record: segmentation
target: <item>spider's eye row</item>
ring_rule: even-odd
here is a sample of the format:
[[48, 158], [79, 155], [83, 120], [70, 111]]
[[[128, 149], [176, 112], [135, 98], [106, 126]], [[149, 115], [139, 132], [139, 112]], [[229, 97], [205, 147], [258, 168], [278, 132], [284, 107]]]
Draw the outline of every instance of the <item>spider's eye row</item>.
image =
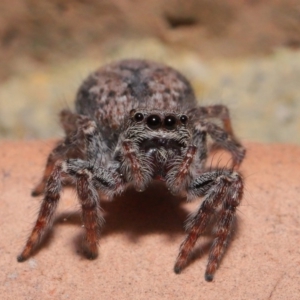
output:
[[185, 115], [182, 115], [180, 118], [180, 120], [182, 124], [186, 124], [188, 119], [189, 118]]
[[147, 119], [147, 126], [148, 124], [149, 128], [154, 129], [158, 129], [161, 125], [161, 118], [157, 115], [150, 115]]
[[138, 114], [137, 112], [134, 116], [134, 120], [138, 122], [140, 122], [144, 119], [144, 115], [143, 114], [138, 112]]
[[176, 117], [174, 116], [166, 116], [164, 120], [164, 127], [169, 130], [171, 130], [175, 128], [176, 122]]

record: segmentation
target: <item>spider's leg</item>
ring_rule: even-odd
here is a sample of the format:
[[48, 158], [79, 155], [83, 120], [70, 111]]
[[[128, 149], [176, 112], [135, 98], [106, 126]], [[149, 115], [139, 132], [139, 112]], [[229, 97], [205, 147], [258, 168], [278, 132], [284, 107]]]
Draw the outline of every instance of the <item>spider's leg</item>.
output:
[[[88, 161], [77, 158], [73, 159], [68, 159], [64, 161], [60, 160], [51, 163], [50, 169], [50, 174], [47, 178], [46, 185], [44, 192], [44, 197], [36, 223], [32, 231], [22, 252], [18, 257], [18, 261], [23, 261], [27, 259], [34, 248], [43, 237], [45, 233], [52, 223], [55, 210], [60, 197], [60, 192], [62, 187], [64, 175], [68, 175], [66, 177], [75, 179], [77, 188], [77, 192], [82, 205], [83, 213], [83, 220], [87, 233], [86, 239], [88, 247], [89, 256], [94, 258], [97, 254], [96, 248], [99, 235], [101, 220], [98, 195], [93, 185], [108, 194], [112, 194], [120, 188], [120, 184], [114, 188], [115, 179], [118, 175], [106, 170], [100, 166], [102, 156], [95, 155], [99, 149], [105, 151], [100, 147], [101, 140], [97, 131], [95, 122], [84, 116], [79, 116], [78, 121], [78, 137], [81, 144], [83, 143], [83, 150]], [[75, 144], [75, 150], [70, 147], [70, 151], [77, 151]], [[111, 182], [107, 187], [107, 180]]]
[[179, 253], [174, 269], [175, 273], [180, 273], [187, 261], [193, 249], [198, 238], [205, 230], [212, 216], [216, 211], [219, 206], [221, 206], [220, 215], [218, 222], [214, 241], [210, 251], [208, 264], [206, 269], [205, 278], [208, 281], [212, 281], [215, 272], [219, 262], [226, 247], [227, 242], [230, 235], [236, 209], [242, 199], [243, 191], [243, 181], [241, 175], [234, 171], [223, 169], [218, 169], [204, 173], [192, 181], [188, 189], [188, 193], [191, 198], [204, 196], [204, 199], [198, 210], [190, 217], [187, 226], [187, 235], [182, 244]]
[[219, 119], [222, 121], [223, 127], [227, 133], [235, 137], [232, 127], [229, 110], [226, 106], [219, 104], [218, 105], [204, 106], [200, 106], [192, 109], [193, 114], [197, 117], [202, 119], [205, 118], [212, 118]]
[[77, 129], [78, 121], [83, 116], [76, 113], [73, 113], [71, 110], [67, 109], [63, 109], [60, 113], [60, 122], [65, 132], [66, 136], [70, 136], [76, 133]]
[[82, 220], [86, 231], [85, 240], [85, 253], [88, 258], [93, 259], [97, 257], [98, 253], [98, 242], [100, 238], [101, 229], [104, 222], [101, 214], [100, 201], [97, 190], [98, 190], [111, 196], [122, 191], [122, 182], [118, 174], [112, 173], [101, 167], [94, 166], [86, 162], [76, 159], [72, 159], [64, 162], [64, 168], [65, 172], [75, 177], [78, 197], [82, 208]]
[[[233, 157], [233, 166], [238, 167], [242, 161], [245, 155], [245, 150], [238, 139], [235, 135], [232, 128], [229, 111], [227, 107], [223, 105], [213, 105], [211, 106], [201, 106], [191, 109], [190, 111], [193, 115], [195, 119], [195, 127], [198, 127], [198, 130], [206, 130], [208, 134], [212, 137], [213, 143], [210, 148], [210, 151], [214, 151], [220, 149], [225, 149], [231, 153]], [[211, 122], [209, 119], [219, 119], [222, 123], [222, 127], [220, 127]]]
[[78, 125], [80, 125], [78, 130], [81, 134], [86, 146], [85, 153], [86, 162], [78, 159], [68, 159], [64, 165], [64, 169], [67, 174], [73, 175], [76, 180], [76, 186], [77, 192], [82, 208], [82, 218], [84, 226], [86, 230], [85, 243], [85, 253], [88, 258], [93, 259], [97, 257], [98, 253], [98, 243], [102, 226], [104, 221], [101, 215], [100, 201], [97, 189], [103, 193], [105, 193], [109, 196], [119, 193], [123, 190], [123, 182], [119, 174], [115, 171], [109, 171], [102, 167], [103, 159], [106, 156], [107, 148], [105, 144], [95, 122], [87, 117], [82, 117]]
[[105, 193], [112, 195], [121, 191], [123, 189], [121, 179], [117, 178], [118, 174], [111, 173], [103, 168], [91, 166], [89, 162], [78, 159], [71, 159], [61, 162], [57, 162], [47, 182], [44, 198], [42, 202], [39, 214], [35, 225], [22, 252], [18, 257], [19, 262], [25, 261], [30, 255], [32, 251], [45, 234], [48, 228], [52, 225], [54, 213], [60, 198], [60, 193], [62, 186], [61, 178], [63, 173], [73, 177], [76, 182], [77, 191], [82, 207], [82, 215], [83, 223], [86, 229], [86, 253], [89, 258], [95, 258], [97, 255], [97, 243], [99, 239], [101, 226], [103, 222], [100, 212], [100, 203], [96, 188]]
[[95, 259], [98, 255], [98, 242], [100, 238], [100, 234], [102, 226], [104, 221], [101, 215], [100, 204], [99, 196], [93, 184], [93, 178], [92, 169], [88, 167], [78, 170], [73, 167], [77, 165], [76, 164], [76, 160], [71, 161], [67, 161], [66, 168], [71, 171], [73, 168], [76, 173], [76, 187], [79, 200], [81, 204], [82, 210], [82, 221], [86, 232], [85, 236], [84, 245], [84, 252], [88, 259]]
[[[64, 160], [68, 158], [82, 158], [82, 154], [80, 150], [82, 147], [83, 142], [79, 135], [75, 136], [76, 131], [77, 131], [76, 127], [81, 119], [85, 119], [82, 115], [75, 114], [68, 110], [63, 110], [60, 114], [61, 123], [64, 129], [66, 134], [66, 138], [58, 143], [55, 147], [51, 152], [48, 157], [45, 169], [41, 181], [37, 185], [32, 191], [31, 196], [40, 196], [44, 192], [46, 185], [48, 179], [54, 168], [55, 164], [58, 160]], [[68, 184], [68, 182], [64, 182], [64, 184]]]
[[203, 120], [196, 122], [196, 126], [195, 124], [196, 129], [200, 130], [205, 131], [210, 135], [214, 142], [214, 145], [216, 145], [220, 146], [220, 148], [224, 149], [230, 152], [232, 156], [233, 161], [232, 164], [233, 167], [238, 168], [245, 156], [246, 151], [244, 147], [242, 145], [234, 136], [227, 132], [222, 128], [215, 124], [211, 122]]
[[48, 179], [46, 187], [45, 192], [44, 198], [41, 205], [38, 217], [36, 223], [28, 240], [21, 254], [17, 258], [19, 262], [25, 261], [30, 255], [33, 249], [39, 242], [45, 234], [48, 228], [52, 225], [54, 213], [56, 209], [58, 202], [60, 198], [61, 184], [61, 179], [62, 167], [61, 162], [57, 162], [54, 167]]
[[44, 193], [47, 182], [52, 172], [57, 161], [62, 160], [66, 158], [65, 155], [69, 147], [68, 142], [67, 144], [65, 140], [64, 141], [60, 141], [56, 147], [52, 150], [48, 157], [46, 165], [43, 176], [41, 180], [38, 184], [32, 191], [31, 195], [35, 197], [40, 195]]

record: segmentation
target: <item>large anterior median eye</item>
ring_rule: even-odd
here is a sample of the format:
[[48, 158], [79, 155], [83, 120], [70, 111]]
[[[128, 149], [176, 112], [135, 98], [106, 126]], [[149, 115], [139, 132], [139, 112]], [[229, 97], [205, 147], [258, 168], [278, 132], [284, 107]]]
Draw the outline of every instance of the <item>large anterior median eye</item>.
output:
[[157, 115], [150, 115], [147, 119], [147, 126], [148, 124], [149, 128], [154, 129], [158, 129], [161, 125], [161, 120], [159, 116]]
[[176, 120], [175, 116], [166, 116], [164, 120], [164, 127], [169, 130], [170, 130], [174, 129], [176, 124]]

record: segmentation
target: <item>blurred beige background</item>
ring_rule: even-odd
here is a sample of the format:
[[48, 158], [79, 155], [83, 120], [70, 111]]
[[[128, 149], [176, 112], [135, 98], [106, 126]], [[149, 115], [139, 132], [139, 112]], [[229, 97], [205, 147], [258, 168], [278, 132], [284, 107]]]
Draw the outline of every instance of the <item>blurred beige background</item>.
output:
[[87, 74], [103, 64], [117, 59], [134, 57], [154, 59], [172, 65], [184, 73], [191, 81], [196, 91], [199, 102], [204, 104], [223, 103], [231, 109], [234, 125], [238, 134], [242, 139], [267, 142], [286, 142], [300, 144], [300, 1], [284, 0], [218, 0], [214, 1], [204, 0], [109, 0], [68, 0], [43, 1], [33, 0], [1, 0], [0, 7], [0, 138], [27, 139], [57, 137], [62, 136], [57, 117], [60, 110], [67, 106], [72, 107], [76, 90]]

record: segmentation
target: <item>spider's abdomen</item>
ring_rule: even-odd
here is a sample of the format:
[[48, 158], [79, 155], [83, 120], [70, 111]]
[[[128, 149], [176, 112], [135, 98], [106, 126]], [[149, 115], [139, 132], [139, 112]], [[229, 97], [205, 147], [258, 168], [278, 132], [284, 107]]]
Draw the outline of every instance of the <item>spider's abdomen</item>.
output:
[[196, 103], [193, 90], [186, 78], [181, 74], [172, 68], [156, 63], [143, 60], [123, 60], [123, 61], [105, 66], [92, 74], [83, 82], [77, 94], [76, 103], [76, 112], [82, 114], [92, 117], [100, 125], [113, 130], [119, 129], [124, 119], [129, 113], [131, 109], [141, 107], [149, 109], [155, 108], [161, 110], [175, 110], [179, 108], [194, 106]]

